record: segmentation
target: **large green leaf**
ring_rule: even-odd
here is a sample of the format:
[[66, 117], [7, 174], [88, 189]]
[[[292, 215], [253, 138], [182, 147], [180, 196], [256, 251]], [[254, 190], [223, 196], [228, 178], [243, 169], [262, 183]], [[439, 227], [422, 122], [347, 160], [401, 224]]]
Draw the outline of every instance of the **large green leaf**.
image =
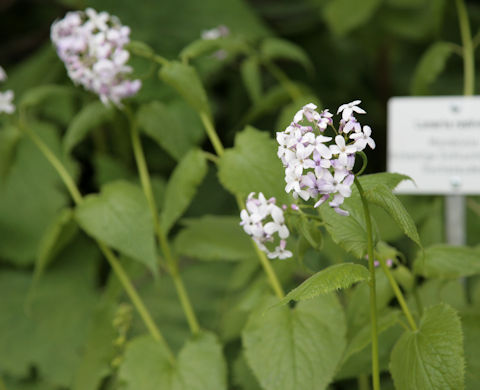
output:
[[143, 193], [136, 185], [122, 181], [105, 184], [100, 194], [90, 195], [86, 197], [84, 202], [76, 208], [76, 219], [81, 227], [90, 235], [96, 239], [100, 240], [115, 249], [147, 266], [155, 273], [157, 261], [157, 255], [155, 246], [153, 220], [146, 199]]
[[175, 237], [175, 249], [178, 254], [202, 260], [225, 260], [229, 261], [244, 260], [255, 255], [251, 239], [243, 230], [239, 225], [239, 217], [221, 216], [207, 216], [196, 219], [188, 219], [181, 222], [187, 226]]
[[267, 390], [316, 389], [325, 389], [332, 380], [345, 348], [345, 319], [342, 308], [334, 295], [328, 294], [306, 302], [301, 302], [292, 309], [287, 306], [278, 307], [265, 312], [266, 307], [270, 307], [277, 302], [273, 297], [265, 301], [265, 305], [252, 313], [244, 330], [242, 338], [247, 361], [263, 388]]
[[[412, 180], [409, 176], [397, 173], [383, 172], [379, 173], [365, 175], [362, 175], [359, 180], [364, 190], [367, 191], [371, 190], [377, 186], [382, 185], [387, 186], [390, 190], [394, 190], [402, 181], [408, 180]], [[358, 194], [355, 187], [353, 195]]]
[[459, 277], [480, 274], [480, 250], [467, 247], [458, 247], [441, 244], [437, 244], [426, 249], [423, 253], [419, 252], [414, 264], [414, 269], [416, 273], [429, 278], [457, 278]]
[[290, 41], [274, 37], [263, 39], [260, 49], [262, 56], [269, 60], [282, 59], [286, 59], [298, 62], [309, 72], [313, 72], [313, 65], [307, 54], [301, 46], [297, 45]]
[[[15, 154], [7, 177], [0, 182], [0, 257], [6, 261], [25, 265], [33, 263], [43, 234], [56, 217], [58, 212], [66, 205], [68, 198], [58, 175], [34, 144], [27, 138], [23, 138], [18, 141]], [[43, 123], [29, 123], [30, 128], [58, 155], [60, 147], [59, 140], [56, 134], [56, 129]]]
[[324, 7], [324, 17], [330, 29], [335, 33], [339, 35], [344, 35], [368, 22], [382, 2], [379, 0], [365, 0], [360, 2], [355, 0], [334, 0], [336, 1], [331, 1]]
[[165, 195], [165, 199], [162, 210], [161, 219], [161, 226], [167, 233], [176, 221], [187, 209], [195, 195], [198, 187], [203, 180], [207, 172], [207, 164], [206, 159], [202, 151], [197, 149], [193, 149], [184, 156], [173, 172], [167, 184]]
[[317, 273], [310, 277], [299, 286], [288, 293], [287, 296], [280, 301], [281, 304], [286, 304], [292, 300], [296, 301], [300, 301], [313, 298], [319, 295], [326, 294], [340, 289], [349, 288], [352, 284], [369, 279], [369, 272], [367, 268], [359, 264], [347, 263], [343, 263], [341, 264], [333, 265]]
[[390, 188], [383, 184], [381, 184], [373, 187], [365, 192], [365, 196], [369, 202], [371, 202], [383, 208], [395, 221], [402, 229], [404, 233], [418, 245], [421, 247], [420, 239], [414, 221], [401, 202], [392, 192]]
[[149, 336], [144, 336], [134, 339], [126, 349], [124, 361], [119, 370], [119, 379], [124, 382], [126, 390], [213, 390], [226, 390], [227, 386], [226, 379], [226, 364], [222, 355], [222, 348], [215, 336], [210, 333], [202, 333], [186, 343], [179, 353], [175, 364], [169, 361], [167, 353], [163, 345], [155, 341]]
[[156, 101], [154, 101], [142, 106], [137, 113], [137, 120], [139, 125], [143, 132], [149, 136], [154, 140], [166, 151], [174, 158], [178, 161], [192, 146], [189, 131], [187, 126], [183, 126], [180, 119], [175, 112], [172, 112], [166, 104]]
[[353, 209], [347, 206], [353, 203], [348, 200], [347, 199], [345, 208], [350, 212], [350, 216], [343, 216], [336, 213], [328, 204], [324, 204], [319, 208], [319, 212], [325, 222], [325, 226], [333, 241], [344, 249], [352, 254], [358, 259], [364, 258], [367, 252], [367, 235], [363, 223], [364, 222], [357, 217], [357, 213], [352, 213]]
[[97, 283], [94, 266], [99, 255], [94, 243], [84, 238], [67, 247], [60, 255], [54, 266], [48, 270], [34, 291], [34, 295], [27, 298], [31, 282], [31, 274], [13, 270], [0, 270], [0, 313], [0, 365], [3, 374], [8, 374], [24, 378], [34, 366], [40, 377], [55, 385], [68, 388], [71, 383], [74, 371], [79, 361], [81, 350], [95, 303], [98, 298], [95, 289]]
[[428, 390], [455, 390], [464, 388], [464, 372], [465, 368], [463, 348], [463, 337], [460, 319], [456, 311], [446, 304], [440, 304], [427, 309], [422, 317], [418, 331], [406, 331], [399, 340], [392, 351], [390, 366], [390, 370], [394, 380], [396, 389], [401, 390], [421, 389]]
[[453, 52], [452, 44], [448, 42], [443, 42], [439, 41], [432, 44], [425, 52], [421, 58], [416, 68], [411, 85], [411, 95], [426, 95], [431, 94], [429, 87], [438, 77], [443, 71], [446, 65], [448, 59]]
[[171, 86], [198, 112], [210, 115], [210, 109], [206, 92], [194, 67], [178, 62], [171, 62], [161, 67], [160, 76], [165, 82]]
[[66, 153], [70, 153], [76, 145], [82, 141], [90, 131], [100, 130], [98, 128], [105, 123], [113, 120], [114, 112], [114, 108], [105, 106], [101, 101], [95, 101], [83, 107], [81, 111], [73, 118], [63, 138], [63, 147]]
[[219, 169], [218, 173], [220, 181], [224, 187], [234, 194], [240, 195], [245, 198], [251, 192], [263, 192], [267, 198], [274, 196], [279, 203], [291, 203], [290, 197], [286, 193], [284, 189], [285, 184], [284, 177], [284, 172], [281, 162], [276, 155], [276, 142], [269, 137], [268, 133], [261, 132], [251, 127], [247, 127], [246, 129], [236, 135], [234, 148], [228, 149], [221, 158], [218, 165]]

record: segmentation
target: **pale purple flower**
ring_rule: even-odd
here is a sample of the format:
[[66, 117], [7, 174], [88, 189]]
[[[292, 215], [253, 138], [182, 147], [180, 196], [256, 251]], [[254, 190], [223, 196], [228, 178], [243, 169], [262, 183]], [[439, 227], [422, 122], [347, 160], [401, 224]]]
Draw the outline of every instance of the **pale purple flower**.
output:
[[354, 145], [355, 145], [358, 151], [360, 151], [364, 150], [367, 144], [369, 145], [371, 149], [374, 149], [376, 145], [375, 146], [375, 141], [370, 137], [372, 132], [370, 126], [363, 126], [363, 131], [364, 132], [354, 133], [350, 135], [350, 139], [352, 139], [355, 141]]
[[[280, 207], [276, 206], [276, 202], [275, 198], [266, 199], [261, 192], [256, 198], [254, 193], [250, 193], [247, 199], [246, 209], [243, 209], [240, 214], [241, 220], [240, 224], [246, 233], [250, 235], [257, 245], [262, 251], [266, 252], [269, 258], [277, 258], [284, 259], [292, 256], [292, 253], [286, 249], [286, 240], [289, 236], [289, 231], [285, 223], [284, 212]], [[270, 250], [269, 247], [274, 247], [274, 250]], [[274, 244], [277, 240], [278, 245]]]
[[357, 133], [361, 131], [361, 126], [360, 124], [354, 116], [351, 116], [350, 118], [345, 124], [341, 132], [348, 133], [353, 130]]
[[0, 92], [0, 113], [12, 114], [15, 110], [15, 106], [13, 103], [14, 96], [14, 92], [12, 90], [8, 90], [4, 92]]
[[214, 40], [219, 39], [219, 38], [228, 36], [230, 34], [230, 30], [225, 25], [221, 25], [217, 27], [212, 29], [203, 31], [200, 37], [204, 40]]
[[348, 121], [354, 112], [362, 114], [365, 114], [366, 112], [358, 106], [361, 102], [361, 100], [355, 100], [355, 101], [345, 104], [341, 105], [338, 109], [337, 113], [338, 115], [341, 111], [342, 113], [342, 118], [344, 121]]
[[304, 118], [308, 120], [310, 122], [316, 122], [321, 119], [320, 115], [316, 110], [317, 106], [312, 103], [310, 103], [304, 106], [303, 106], [301, 110], [297, 111], [297, 112], [294, 117], [293, 122], [295, 123], [299, 123]]
[[347, 165], [347, 161], [348, 155], [354, 154], [357, 150], [357, 148], [353, 145], [346, 145], [345, 140], [342, 135], [337, 135], [335, 138], [336, 145], [330, 145], [330, 149], [333, 155], [338, 155], [338, 159], [342, 165]]
[[130, 31], [129, 27], [121, 25], [120, 21], [116, 17], [104, 12], [97, 13], [94, 9], [89, 8], [84, 11], [68, 12], [64, 18], [53, 23], [51, 29], [51, 38], [57, 50], [59, 56], [65, 64], [69, 76], [75, 84], [80, 84], [86, 89], [99, 95], [100, 100], [106, 105], [110, 103], [121, 106], [122, 99], [135, 95], [141, 87], [141, 80], [129, 80], [127, 76], [133, 71], [127, 64], [129, 57], [128, 51], [124, 50], [124, 46], [130, 41], [129, 37]]

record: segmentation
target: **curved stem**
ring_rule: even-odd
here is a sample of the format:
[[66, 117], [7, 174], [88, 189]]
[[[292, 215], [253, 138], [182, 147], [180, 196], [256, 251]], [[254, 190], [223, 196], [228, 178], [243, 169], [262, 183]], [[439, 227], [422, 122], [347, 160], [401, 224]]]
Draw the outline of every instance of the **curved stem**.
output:
[[462, 41], [464, 65], [464, 95], [469, 96], [474, 94], [475, 85], [474, 52], [474, 47], [472, 39], [469, 21], [464, 1], [462, 0], [456, 0], [456, 4]]
[[370, 311], [371, 327], [372, 349], [372, 372], [373, 390], [380, 390], [379, 354], [378, 349], [378, 328], [377, 319], [376, 296], [376, 283], [375, 274], [372, 227], [368, 203], [365, 197], [363, 189], [358, 179], [355, 177], [355, 184], [359, 192], [364, 210], [367, 236], [367, 247], [370, 276], [369, 284], [370, 288]]
[[210, 140], [217, 155], [220, 157], [224, 154], [224, 149], [223, 145], [220, 140], [217, 133], [211, 120], [207, 114], [203, 112], [199, 113], [199, 114], [208, 136]]
[[127, 108], [125, 111], [130, 123], [130, 130], [132, 145], [139, 173], [143, 191], [147, 199], [151, 212], [154, 224], [155, 231], [163, 254], [167, 263], [167, 266], [172, 277], [182, 308], [184, 312], [192, 334], [199, 334], [200, 327], [187, 292], [178, 269], [178, 261], [173, 255], [167, 238], [160, 224], [158, 213], [158, 209], [154, 197], [150, 177], [137, 126], [132, 114]]
[[[128, 275], [115, 255], [102, 241], [95, 240], [98, 246], [112, 268], [150, 333], [155, 340], [161, 342], [167, 351], [170, 361], [174, 362], [175, 358], [171, 350], [152, 317], [132, 283]], [[36, 133], [31, 130], [21, 122], [20, 126], [31, 139], [58, 173], [68, 190], [76, 205], [83, 204], [83, 198], [74, 181], [62, 163]]]
[[402, 292], [399, 287], [390, 270], [386, 265], [384, 259], [379, 259], [380, 264], [385, 274], [386, 275], [399, 303], [403, 311], [412, 330], [412, 331], [416, 331], [418, 329], [414, 319], [407, 305]]

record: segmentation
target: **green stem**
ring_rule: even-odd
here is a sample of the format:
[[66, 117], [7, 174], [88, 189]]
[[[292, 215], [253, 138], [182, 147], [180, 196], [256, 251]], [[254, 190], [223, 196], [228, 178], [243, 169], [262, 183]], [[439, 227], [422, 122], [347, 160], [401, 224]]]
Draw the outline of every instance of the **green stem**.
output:
[[370, 390], [369, 381], [368, 382], [368, 377], [366, 374], [362, 374], [357, 377], [358, 389], [359, 390]]
[[152, 187], [144, 152], [141, 143], [140, 137], [136, 123], [131, 112], [127, 109], [125, 111], [129, 120], [132, 145], [143, 190], [148, 202], [152, 215], [156, 234], [163, 254], [167, 263], [168, 268], [173, 280], [182, 308], [184, 312], [192, 334], [199, 334], [200, 327], [188, 295], [178, 269], [178, 261], [173, 255], [167, 238], [160, 224], [158, 214], [158, 210], [153, 193]]
[[[152, 317], [132, 283], [126, 272], [118, 259], [111, 250], [103, 242], [96, 240], [97, 244], [112, 268], [135, 307], [152, 337], [163, 344], [172, 362], [175, 360], [174, 356], [160, 331], [154, 322]], [[77, 206], [83, 203], [83, 198], [74, 181], [62, 163], [36, 133], [31, 130], [21, 122], [21, 127], [32, 140], [52, 166], [54, 167], [64, 183]]]
[[464, 0], [456, 0], [456, 5], [460, 28], [463, 49], [464, 69], [464, 95], [469, 96], [474, 95], [475, 84], [474, 53], [474, 49], [468, 16], [465, 5]]
[[210, 140], [217, 155], [221, 158], [224, 153], [224, 148], [220, 140], [212, 122], [210, 118], [206, 113], [202, 112], [199, 113], [199, 114], [208, 136]]
[[[261, 264], [266, 274], [274, 293], [281, 299], [285, 296], [283, 289], [270, 262], [267, 258], [264, 252], [259, 249], [256, 244], [252, 241], [254, 247]], [[213, 146], [218, 157], [223, 156], [225, 150], [219, 138], [212, 122], [207, 114], [201, 112], [199, 114], [208, 136]], [[237, 204], [240, 209], [244, 209], [245, 207], [240, 197], [236, 195]]]
[[376, 285], [374, 259], [373, 240], [371, 218], [369, 208], [363, 189], [358, 179], [355, 177], [355, 183], [359, 192], [364, 210], [367, 236], [367, 248], [370, 277], [369, 283], [370, 289], [370, 311], [371, 327], [372, 349], [372, 372], [373, 390], [380, 390], [379, 352], [378, 351], [378, 328], [377, 319], [376, 296]]
[[403, 294], [400, 289], [397, 283], [390, 270], [386, 265], [383, 259], [380, 259], [380, 264], [385, 274], [386, 275], [398, 301], [403, 311], [412, 330], [412, 331], [416, 331], [418, 329], [416, 324], [405, 300]]

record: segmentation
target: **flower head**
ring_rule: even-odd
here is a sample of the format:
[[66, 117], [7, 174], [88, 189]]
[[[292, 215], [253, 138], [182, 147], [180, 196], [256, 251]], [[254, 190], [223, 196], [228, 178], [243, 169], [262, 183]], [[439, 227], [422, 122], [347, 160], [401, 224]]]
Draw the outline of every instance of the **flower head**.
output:
[[279, 144], [278, 154], [285, 168], [286, 192], [291, 193], [295, 199], [299, 197], [307, 201], [311, 198], [315, 200], [314, 208], [329, 200], [328, 205], [341, 215], [348, 215], [347, 211], [341, 209], [344, 199], [351, 196], [351, 187], [354, 181], [354, 176], [352, 172], [355, 162], [355, 154], [364, 149], [367, 144], [374, 148], [375, 144], [371, 137], [371, 130], [369, 126], [363, 126], [363, 132], [360, 124], [352, 113], [366, 113], [357, 105], [361, 102], [357, 100], [339, 107], [338, 113], [342, 112], [339, 129], [334, 138], [324, 135], [328, 126], [333, 127], [332, 114], [327, 110], [316, 112], [317, 107], [312, 103], [306, 105], [296, 113], [291, 124], [282, 132], [277, 132], [277, 140]]
[[7, 79], [7, 75], [4, 69], [0, 65], [0, 82], [5, 81]]
[[3, 113], [12, 114], [15, 110], [15, 106], [13, 103], [14, 93], [12, 90], [8, 90], [4, 92], [0, 92], [0, 113], [5, 112]]
[[266, 199], [261, 192], [256, 198], [254, 193], [250, 193], [247, 199], [246, 208], [242, 210], [240, 214], [241, 220], [240, 224], [246, 233], [250, 235], [260, 249], [265, 252], [269, 258], [278, 258], [283, 259], [291, 257], [292, 253], [286, 249], [286, 240], [289, 236], [289, 231], [285, 223], [283, 209], [277, 206], [275, 198]]
[[116, 17], [104, 12], [97, 13], [94, 9], [89, 8], [84, 11], [68, 12], [64, 18], [53, 23], [51, 29], [51, 38], [57, 50], [59, 56], [65, 64], [69, 76], [75, 84], [80, 84], [86, 89], [98, 94], [104, 104], [112, 103], [121, 107], [121, 100], [136, 94], [141, 86], [140, 80], [130, 80], [126, 77], [133, 71], [127, 64], [130, 53], [123, 48], [130, 40], [129, 36], [130, 32], [129, 27], [121, 25], [120, 21]]

